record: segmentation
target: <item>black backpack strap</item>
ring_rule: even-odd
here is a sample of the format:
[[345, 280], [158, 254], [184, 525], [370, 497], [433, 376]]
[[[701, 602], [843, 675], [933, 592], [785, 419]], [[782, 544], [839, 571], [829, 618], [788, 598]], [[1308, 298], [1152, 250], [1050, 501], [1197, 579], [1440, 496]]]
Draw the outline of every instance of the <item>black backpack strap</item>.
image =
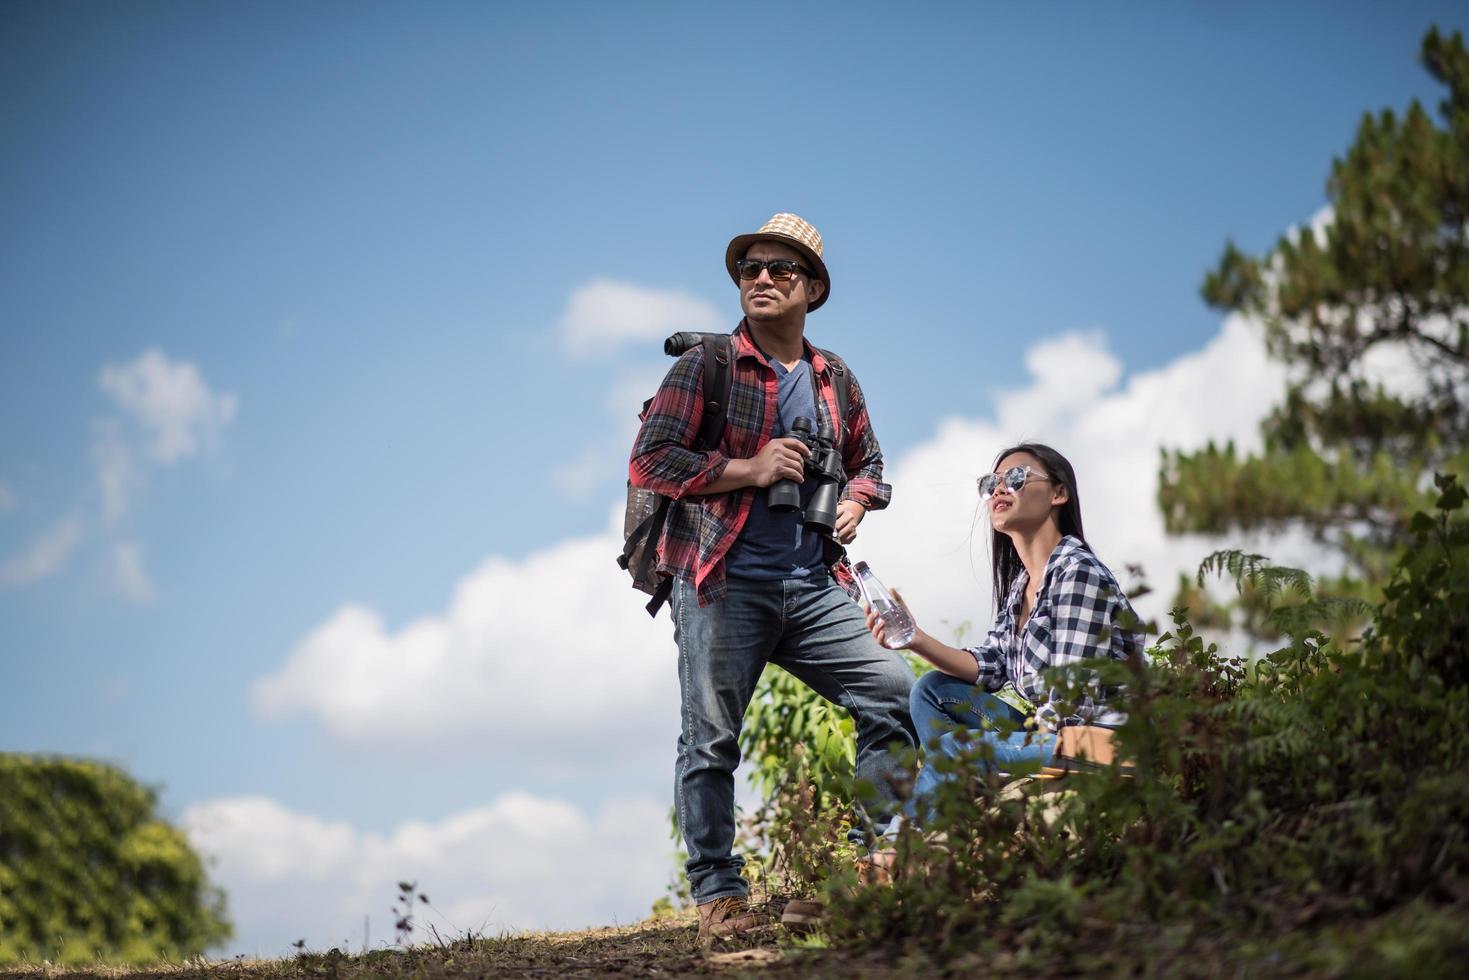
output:
[[[845, 442], [850, 402], [851, 375], [845, 363], [839, 356], [828, 350], [817, 348], [817, 352], [825, 359], [830, 368], [838, 406], [841, 441]], [[825, 562], [829, 567], [847, 560], [846, 548], [836, 542], [834, 538], [823, 538], [823, 555]]]
[[727, 334], [703, 334], [701, 340], [704, 358], [704, 378], [703, 385], [704, 405], [702, 419], [693, 448], [703, 450], [717, 448], [725, 426], [729, 397], [732, 385], [731, 350], [731, 337]]
[[826, 360], [832, 372], [834, 386], [837, 399], [841, 426], [844, 438], [850, 406], [850, 390], [851, 376], [844, 361], [832, 352], [828, 350], [817, 348], [817, 352]]
[[[725, 427], [729, 395], [732, 387], [731, 338], [729, 334], [705, 334], [700, 336], [704, 359], [704, 375], [703, 384], [704, 406], [699, 429], [692, 448], [702, 451], [717, 448]], [[648, 519], [646, 536], [639, 528], [638, 536], [650, 542], [644, 553], [645, 568], [639, 572], [650, 577], [656, 557], [656, 548], [673, 501], [664, 497], [658, 508]], [[671, 594], [674, 579], [670, 576], [662, 580], [646, 606], [649, 615], [654, 617]]]
[[670, 598], [674, 580], [673, 576], [668, 576], [661, 581], [652, 597], [645, 607], [651, 617], [655, 617], [662, 606]]
[[[646, 521], [646, 528], [640, 526], [634, 535], [628, 539], [631, 544], [640, 540], [646, 542], [641, 555], [640, 567], [634, 573], [635, 581], [651, 581], [655, 579], [656, 551], [672, 502], [669, 498], [662, 498], [658, 507]], [[661, 580], [646, 608], [651, 616], [656, 617], [657, 611], [668, 598], [671, 592], [672, 576]], [[632, 547], [627, 547], [618, 563], [627, 570]]]

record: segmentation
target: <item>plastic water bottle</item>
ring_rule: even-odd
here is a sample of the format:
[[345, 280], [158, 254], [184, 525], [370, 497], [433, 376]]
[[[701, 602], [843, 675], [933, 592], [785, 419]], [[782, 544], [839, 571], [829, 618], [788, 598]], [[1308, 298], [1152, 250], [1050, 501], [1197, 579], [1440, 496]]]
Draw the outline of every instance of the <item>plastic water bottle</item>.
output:
[[905, 607], [895, 599], [866, 563], [859, 561], [852, 566], [858, 582], [869, 605], [876, 613], [884, 625], [884, 647], [895, 650], [907, 647], [916, 637], [916, 625]]

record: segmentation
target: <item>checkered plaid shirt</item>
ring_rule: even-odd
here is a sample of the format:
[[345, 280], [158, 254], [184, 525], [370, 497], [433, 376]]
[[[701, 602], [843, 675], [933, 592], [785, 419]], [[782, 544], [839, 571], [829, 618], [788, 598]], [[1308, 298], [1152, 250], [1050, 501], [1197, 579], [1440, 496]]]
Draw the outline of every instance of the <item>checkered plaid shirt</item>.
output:
[[[1040, 708], [1052, 699], [1040, 673], [1046, 669], [1101, 657], [1122, 660], [1142, 650], [1142, 635], [1119, 627], [1119, 620], [1136, 622], [1131, 606], [1110, 572], [1077, 537], [1064, 535], [1048, 560], [1035, 606], [1018, 635], [1015, 628], [1029, 574], [1021, 569], [991, 631], [981, 645], [965, 649], [975, 657], [979, 667], [978, 684], [991, 691], [999, 690], [1008, 680], [1025, 699]], [[1118, 725], [1124, 717], [1094, 702], [1083, 703], [1081, 715], [1067, 719]]]
[[[726, 591], [724, 559], [745, 523], [758, 488], [748, 487], [721, 494], [701, 495], [701, 490], [721, 477], [730, 459], [752, 459], [770, 440], [778, 420], [776, 372], [751, 338], [743, 320], [731, 342], [732, 376], [724, 431], [718, 448], [701, 453], [692, 449], [703, 414], [703, 346], [695, 346], [681, 356], [670, 369], [649, 406], [632, 451], [629, 469], [631, 484], [674, 499], [658, 548], [659, 570], [693, 581], [701, 605], [722, 597]], [[892, 489], [882, 481], [882, 457], [857, 379], [851, 375], [847, 424], [834, 426], [847, 477], [839, 498], [856, 500], [870, 510], [882, 509], [889, 501]], [[834, 421], [838, 411], [832, 368], [820, 353], [806, 344], [819, 395], [819, 421]]]

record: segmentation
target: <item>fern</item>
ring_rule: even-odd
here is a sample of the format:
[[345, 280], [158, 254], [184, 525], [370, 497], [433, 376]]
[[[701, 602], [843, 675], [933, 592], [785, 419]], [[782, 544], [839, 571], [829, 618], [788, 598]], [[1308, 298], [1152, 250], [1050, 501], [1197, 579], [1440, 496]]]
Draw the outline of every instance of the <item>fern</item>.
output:
[[1301, 569], [1275, 565], [1263, 556], [1234, 549], [1217, 551], [1206, 557], [1201, 564], [1197, 576], [1197, 585], [1202, 589], [1207, 575], [1212, 574], [1233, 579], [1237, 592], [1242, 595], [1247, 587], [1255, 590], [1272, 605], [1284, 593], [1289, 592], [1304, 600], [1309, 600], [1313, 594], [1313, 581], [1311, 576]]

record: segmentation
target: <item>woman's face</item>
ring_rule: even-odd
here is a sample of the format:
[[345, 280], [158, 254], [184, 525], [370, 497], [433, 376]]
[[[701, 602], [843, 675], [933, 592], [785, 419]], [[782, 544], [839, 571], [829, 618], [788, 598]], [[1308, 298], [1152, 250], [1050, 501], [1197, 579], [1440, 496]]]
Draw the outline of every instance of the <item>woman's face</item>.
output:
[[1014, 467], [1030, 467], [1026, 483], [1019, 491], [1011, 491], [1002, 481], [988, 501], [990, 521], [995, 530], [1005, 533], [1026, 533], [1039, 528], [1050, 516], [1054, 507], [1065, 502], [1067, 497], [1065, 488], [1049, 479], [1050, 475], [1038, 459], [1027, 452], [1017, 452], [1004, 457], [995, 468], [995, 475], [1002, 475]]

